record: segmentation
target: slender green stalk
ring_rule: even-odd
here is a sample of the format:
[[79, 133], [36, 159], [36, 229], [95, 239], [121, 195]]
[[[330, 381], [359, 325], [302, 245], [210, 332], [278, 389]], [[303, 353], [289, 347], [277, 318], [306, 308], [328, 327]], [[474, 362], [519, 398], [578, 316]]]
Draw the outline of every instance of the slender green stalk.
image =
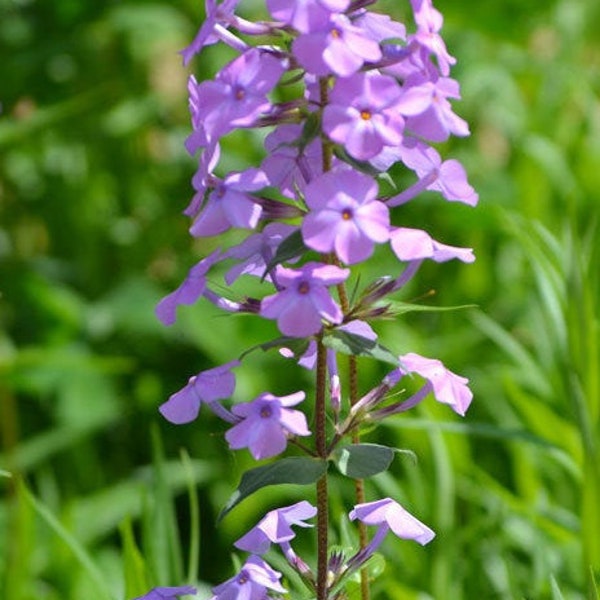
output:
[[198, 569], [200, 554], [200, 515], [198, 495], [194, 477], [193, 466], [189, 455], [186, 451], [182, 450], [180, 454], [187, 478], [187, 483], [190, 514], [190, 538], [189, 542], [190, 548], [189, 552], [187, 582], [192, 583], [198, 580]]

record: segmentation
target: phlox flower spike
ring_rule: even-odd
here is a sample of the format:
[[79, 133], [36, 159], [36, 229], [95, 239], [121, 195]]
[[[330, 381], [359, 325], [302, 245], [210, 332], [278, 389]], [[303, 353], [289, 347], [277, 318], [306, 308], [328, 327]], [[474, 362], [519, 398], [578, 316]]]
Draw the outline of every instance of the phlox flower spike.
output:
[[314, 517], [317, 512], [316, 508], [306, 501], [302, 501], [293, 505], [270, 511], [265, 516], [257, 525], [241, 538], [236, 541], [234, 545], [238, 548], [256, 554], [265, 554], [272, 543], [279, 543], [288, 542], [296, 536], [291, 526], [296, 525], [302, 527], [313, 527], [303, 521]]
[[399, 357], [401, 370], [406, 374], [411, 373], [416, 373], [428, 381], [431, 385], [434, 396], [439, 402], [447, 404], [459, 415], [464, 416], [472, 400], [473, 395], [467, 384], [469, 380], [450, 371], [439, 360], [426, 358], [414, 353], [409, 353]]
[[194, 420], [198, 415], [202, 402], [210, 404], [222, 399], [228, 398], [233, 394], [235, 387], [235, 377], [230, 370], [239, 365], [239, 361], [233, 361], [217, 367], [201, 372], [190, 378], [187, 385], [181, 390], [170, 396], [169, 400], [160, 406], [159, 410], [164, 417], [172, 423], [177, 424], [187, 423]]
[[181, 285], [173, 292], [161, 300], [157, 306], [155, 312], [160, 321], [165, 325], [172, 325], [176, 319], [176, 310], [178, 305], [183, 304], [190, 305], [197, 301], [199, 297], [203, 294], [206, 288], [206, 276], [211, 267], [222, 258], [221, 251], [217, 249], [190, 269], [187, 276]]
[[283, 334], [295, 337], [305, 337], [318, 333], [322, 326], [321, 320], [324, 319], [335, 324], [341, 323], [343, 316], [341, 309], [332, 298], [327, 289], [328, 286], [336, 285], [346, 280], [350, 273], [348, 269], [344, 269], [331, 265], [309, 262], [304, 265], [298, 270], [289, 269], [278, 265], [275, 271], [275, 279], [281, 287], [280, 292], [262, 299], [260, 314], [264, 317], [277, 320], [278, 327]]
[[389, 239], [389, 210], [386, 205], [377, 200], [377, 184], [372, 178], [356, 171], [343, 169], [328, 172], [311, 182], [305, 189], [306, 202], [311, 210], [302, 223], [302, 233], [304, 241], [309, 247], [320, 252], [335, 252], [344, 263], [353, 264], [363, 261], [372, 254], [375, 243], [383, 243]]
[[233, 414], [242, 418], [239, 422], [226, 432], [225, 436], [231, 449], [239, 449], [247, 447], [254, 458], [258, 460], [271, 457], [280, 454], [286, 448], [288, 434], [303, 436], [310, 435], [305, 415], [300, 411], [287, 408], [301, 402], [306, 395], [301, 391], [284, 397], [277, 397], [269, 393], [264, 393], [249, 402], [235, 405], [232, 409]]
[[241, 569], [239, 573], [225, 582], [211, 589], [214, 595], [209, 600], [264, 600], [268, 597], [267, 592], [268, 589], [284, 594], [287, 590], [281, 586], [279, 580], [281, 577], [281, 573], [275, 571], [265, 562], [257, 556], [250, 556]]
[[420, 260], [428, 258], [440, 263], [456, 258], [466, 263], [472, 263], [475, 259], [472, 249], [455, 247], [442, 244], [431, 238], [428, 233], [422, 230], [407, 228], [398, 228], [393, 230], [390, 237], [390, 241], [393, 251], [400, 260], [405, 261]]
[[399, 537], [403, 539], [412, 539], [422, 545], [426, 544], [432, 540], [435, 534], [432, 530], [403, 508], [400, 504], [389, 498], [386, 498], [381, 500], [357, 505], [349, 514], [351, 520], [358, 519], [368, 525], [375, 525], [388, 527]]
[[197, 591], [195, 587], [191, 586], [180, 586], [178, 587], [155, 587], [146, 594], [136, 598], [133, 600], [176, 600], [181, 595], [196, 594]]

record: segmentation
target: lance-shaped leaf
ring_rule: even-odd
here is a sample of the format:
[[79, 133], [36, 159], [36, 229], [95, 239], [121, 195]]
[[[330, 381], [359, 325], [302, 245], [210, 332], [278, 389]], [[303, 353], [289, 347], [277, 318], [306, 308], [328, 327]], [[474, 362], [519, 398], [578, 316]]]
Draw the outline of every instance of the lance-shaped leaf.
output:
[[398, 357], [389, 350], [374, 340], [346, 331], [340, 329], [336, 329], [324, 335], [323, 340], [324, 345], [340, 353], [351, 355], [369, 357], [398, 366]]
[[328, 464], [326, 460], [307, 457], [288, 457], [269, 464], [251, 469], [243, 474], [240, 483], [235, 491], [230, 497], [218, 518], [219, 521], [244, 499], [262, 488], [273, 485], [286, 484], [308, 485], [314, 483], [326, 472]]
[[334, 458], [336, 465], [342, 474], [352, 478], [359, 479], [367, 478], [384, 471], [389, 467], [394, 457], [395, 451], [389, 447], [376, 444], [364, 443], [360, 444], [354, 444], [345, 446], [339, 449]]
[[240, 360], [254, 351], [260, 349], [266, 352], [274, 348], [278, 349], [285, 348], [289, 349], [296, 356], [302, 356], [308, 348], [310, 340], [305, 338], [298, 338], [287, 336], [281, 336], [270, 341], [259, 344], [248, 349], [241, 354]]
[[473, 304], [450, 306], [434, 306], [414, 304], [395, 301], [386, 301], [385, 304], [388, 308], [388, 312], [396, 316], [410, 312], [440, 312], [453, 311], [473, 308], [477, 308], [477, 305]]

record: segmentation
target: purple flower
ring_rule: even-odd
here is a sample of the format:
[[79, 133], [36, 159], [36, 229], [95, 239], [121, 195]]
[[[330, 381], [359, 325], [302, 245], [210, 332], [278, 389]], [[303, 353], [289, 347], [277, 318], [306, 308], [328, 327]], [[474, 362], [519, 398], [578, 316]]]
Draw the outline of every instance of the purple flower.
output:
[[458, 136], [469, 136], [469, 128], [467, 123], [453, 112], [451, 105], [447, 98], [460, 98], [459, 84], [454, 80], [446, 77], [441, 77], [434, 81], [430, 80], [423, 81], [422, 75], [418, 75], [408, 79], [405, 85], [406, 89], [401, 109], [402, 114], [408, 116], [406, 123], [406, 129], [415, 135], [434, 142], [445, 142], [451, 134]]
[[302, 412], [287, 408], [301, 402], [305, 397], [305, 393], [300, 391], [284, 397], [277, 397], [269, 393], [264, 393], [250, 402], [236, 405], [232, 408], [232, 412], [242, 420], [226, 432], [225, 436], [231, 449], [239, 449], [248, 447], [255, 460], [271, 457], [280, 453], [286, 448], [288, 434], [303, 436], [310, 435], [305, 416]]
[[322, 157], [321, 142], [318, 138], [310, 142], [304, 147], [300, 145], [300, 138], [302, 131], [302, 126], [295, 124], [282, 124], [265, 138], [265, 148], [268, 153], [261, 166], [268, 178], [271, 185], [278, 187], [283, 194], [290, 197], [295, 197], [297, 189], [303, 190], [305, 186], [316, 174], [321, 173]]
[[223, 181], [218, 183], [215, 188], [209, 195], [206, 203], [201, 212], [196, 218], [190, 228], [190, 232], [194, 237], [213, 236], [222, 233], [232, 227], [255, 229], [261, 215], [262, 209], [258, 203], [254, 202], [251, 195], [247, 193], [261, 189], [267, 186], [268, 182], [264, 173], [258, 169], [252, 168], [242, 172], [234, 172], [227, 175]]
[[277, 83], [285, 69], [284, 63], [267, 52], [252, 48], [228, 64], [219, 72], [214, 80], [205, 81], [198, 85], [195, 94], [195, 100], [202, 112], [202, 126], [207, 140], [212, 140], [228, 133], [237, 127], [251, 127], [261, 114], [268, 112], [272, 105], [266, 96]]
[[469, 380], [450, 371], [439, 360], [426, 358], [414, 353], [409, 353], [399, 357], [401, 371], [405, 374], [416, 373], [428, 381], [435, 397], [439, 402], [447, 404], [458, 414], [463, 417], [471, 402], [473, 395], [467, 385]]
[[290, 25], [300, 32], [306, 33], [313, 30], [321, 25], [328, 20], [331, 12], [345, 12], [351, 0], [267, 0], [267, 6], [273, 18], [286, 24]]
[[387, 202], [388, 206], [394, 206], [404, 203], [425, 189], [439, 191], [448, 201], [458, 201], [473, 206], [478, 203], [478, 195], [468, 182], [464, 167], [456, 160], [452, 159], [442, 162], [440, 155], [435, 149], [415, 140], [405, 140], [403, 145], [399, 149], [399, 157], [405, 165], [414, 171], [420, 179], [413, 187], [413, 190], [406, 190], [396, 197], [391, 199]]
[[190, 378], [187, 385], [179, 391], [170, 396], [169, 400], [161, 405], [159, 409], [162, 415], [170, 422], [176, 424], [187, 423], [197, 418], [202, 401], [212, 406], [217, 400], [229, 398], [235, 389], [235, 376], [231, 373], [231, 369], [239, 365], [239, 361], [232, 361], [218, 367], [201, 372]]
[[237, 4], [240, 0], [224, 0], [221, 4], [217, 4], [216, 0], [205, 0], [205, 19], [197, 34], [191, 44], [179, 53], [183, 56], [184, 65], [187, 65], [193, 56], [199, 52], [205, 46], [215, 44], [219, 39], [214, 33], [217, 26], [227, 25], [232, 16]]
[[358, 71], [365, 62], [377, 62], [381, 57], [381, 50], [378, 43], [368, 36], [364, 31], [352, 24], [349, 18], [342, 14], [332, 13], [329, 19], [308, 32], [302, 34], [294, 40], [292, 47], [293, 52], [302, 66], [310, 73], [320, 76], [324, 76], [332, 73], [343, 77], [347, 77]]
[[199, 149], [205, 147], [208, 143], [205, 132], [203, 128], [202, 117], [203, 115], [200, 101], [198, 97], [198, 83], [194, 75], [190, 75], [188, 79], [187, 90], [188, 88], [189, 101], [188, 99], [193, 131], [186, 139], [184, 145], [189, 154], [193, 156]]
[[426, 51], [430, 52], [436, 56], [442, 75], [447, 76], [450, 70], [450, 66], [456, 63], [456, 59], [450, 55], [447, 51], [444, 41], [438, 33], [441, 29], [443, 24], [443, 18], [440, 12], [434, 8], [431, 0], [411, 0], [411, 3], [418, 29], [415, 35], [410, 38], [409, 43], [416, 43]]
[[388, 15], [376, 13], [364, 9], [358, 16], [353, 16], [353, 23], [360, 28], [370, 37], [375, 41], [380, 42], [385, 40], [394, 39], [404, 40], [406, 37], [406, 27], [401, 23], [392, 20]]
[[282, 289], [275, 294], [267, 297], [262, 300], [260, 313], [263, 317], [277, 320], [278, 327], [283, 334], [295, 337], [305, 337], [318, 333], [322, 327], [322, 318], [333, 324], [340, 324], [344, 315], [329, 293], [326, 287], [342, 283], [349, 275], [349, 270], [330, 265], [310, 262], [302, 266], [300, 270], [289, 269], [278, 265], [275, 271], [275, 280]]
[[280, 544], [292, 540], [296, 535], [290, 526], [295, 525], [302, 527], [313, 527], [303, 521], [313, 517], [318, 513], [316, 508], [306, 501], [302, 501], [293, 505], [270, 511], [265, 516], [257, 525], [241, 538], [236, 541], [234, 545], [238, 548], [256, 554], [265, 554], [272, 543]]
[[359, 160], [367, 160], [379, 154], [385, 146], [396, 146], [401, 143], [404, 124], [404, 120], [393, 107], [401, 95], [401, 89], [395, 79], [372, 71], [365, 73], [358, 73], [347, 78], [338, 79], [330, 94], [330, 103], [325, 108], [323, 115], [323, 129], [332, 140], [343, 145], [351, 156]]
[[133, 600], [177, 600], [178, 595], [196, 594], [197, 591], [195, 587], [191, 586], [180, 586], [178, 587], [155, 587], [146, 594], [136, 598]]
[[357, 505], [348, 515], [351, 520], [358, 519], [368, 525], [376, 525], [385, 532], [390, 529], [399, 537], [403, 539], [411, 539], [424, 546], [436, 536], [432, 530], [407, 511], [399, 504], [390, 498], [386, 498], [376, 501]]
[[221, 251], [217, 249], [190, 269], [187, 276], [180, 286], [173, 292], [161, 300], [157, 306], [155, 312], [160, 321], [165, 325], [172, 325], [176, 319], [176, 307], [181, 304], [192, 305], [206, 291], [206, 276], [211, 267], [220, 260], [222, 259]]
[[330, 252], [334, 250], [338, 257], [346, 264], [357, 263], [367, 258], [372, 254], [375, 243], [383, 243], [389, 239], [389, 209], [376, 198], [378, 190], [377, 184], [371, 177], [352, 170], [337, 170], [328, 172], [311, 182], [305, 190], [306, 202], [311, 211], [306, 217], [302, 225], [302, 232], [305, 243], [310, 247], [320, 252]]
[[397, 257], [403, 261], [420, 260], [428, 258], [440, 263], [456, 258], [466, 263], [472, 263], [475, 259], [472, 249], [455, 247], [442, 244], [433, 239], [427, 232], [418, 229], [404, 228], [398, 228], [391, 231], [390, 242], [393, 250]]
[[239, 573], [230, 579], [212, 589], [213, 595], [210, 600], [264, 600], [268, 599], [267, 592], [268, 589], [284, 594], [287, 590], [280, 585], [279, 581], [281, 574], [275, 571], [265, 562], [257, 556], [250, 556], [243, 566]]
[[227, 285], [231, 285], [242, 275], [250, 275], [261, 277], [265, 275], [267, 266], [274, 256], [277, 249], [284, 239], [290, 235], [297, 229], [293, 226], [283, 223], [271, 222], [261, 232], [250, 236], [240, 244], [232, 248], [225, 254], [224, 258], [233, 258], [242, 261], [228, 270], [224, 277]]
[[193, 197], [192, 200], [182, 213], [190, 217], [195, 217], [199, 211], [204, 200], [210, 182], [215, 179], [213, 172], [220, 158], [220, 147], [218, 143], [212, 141], [204, 150], [201, 154], [198, 160], [198, 168], [192, 179], [192, 184], [196, 192]]

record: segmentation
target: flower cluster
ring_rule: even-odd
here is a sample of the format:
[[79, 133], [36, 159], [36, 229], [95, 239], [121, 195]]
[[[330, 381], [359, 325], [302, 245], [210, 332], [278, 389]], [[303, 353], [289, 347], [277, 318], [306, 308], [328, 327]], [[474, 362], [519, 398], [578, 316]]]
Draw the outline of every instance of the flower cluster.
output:
[[[282, 336], [267, 344], [316, 373], [315, 412], [331, 410], [336, 431], [328, 433], [317, 413], [314, 440], [303, 411], [297, 408], [308, 394], [294, 389], [281, 397], [265, 391], [252, 400], [231, 404], [239, 360], [196, 374], [159, 408], [163, 416], [175, 425], [196, 420], [202, 404], [230, 425], [225, 438], [231, 449], [247, 448], [257, 461], [282, 454], [292, 439], [314, 459], [333, 461], [344, 440], [359, 433], [361, 424], [380, 420], [410, 409], [430, 394], [463, 416], [472, 399], [466, 379], [447, 370], [441, 362], [411, 352], [394, 358], [394, 369], [362, 399], [341, 384], [337, 368], [338, 353], [394, 357], [379, 341], [369, 322], [393, 314], [386, 299], [403, 288], [426, 258], [440, 263], [454, 258], [467, 263], [474, 261], [473, 250], [441, 244], [424, 231], [391, 224], [401, 218], [400, 207], [426, 190], [438, 192], [447, 201], [475, 205], [478, 198], [458, 160], [443, 160], [431, 144], [469, 134], [467, 123], [453, 112], [451, 101], [460, 98], [459, 85], [449, 74], [454, 61], [440, 35], [443, 19], [430, 0], [410, 0], [414, 23], [408, 26], [370, 9], [371, 0], [265, 0], [272, 21], [251, 22], [235, 14], [240, 0], [206, 0], [206, 18], [193, 42], [181, 52], [186, 64], [208, 44], [226, 43], [237, 55], [209, 81], [188, 80], [192, 131], [184, 145], [199, 166], [192, 180], [195, 193], [185, 212], [192, 237], [219, 236], [231, 229], [246, 231], [248, 236], [236, 246], [216, 250], [192, 267], [182, 284], [158, 304], [156, 314], [166, 326], [175, 323], [179, 304], [193, 304], [203, 298], [225, 311], [247, 313], [275, 322]], [[370, 541], [341, 560], [334, 555], [312, 568], [292, 550], [293, 526], [303, 527], [324, 508], [305, 501], [269, 512], [257, 526], [237, 541], [236, 548], [251, 553], [237, 575], [213, 589], [213, 600], [271, 597], [286, 594], [278, 573], [262, 557], [275, 543], [295, 570], [313, 587], [318, 600], [329, 598], [351, 572], [360, 568], [379, 546], [388, 531], [426, 545], [435, 533], [391, 498], [358, 503], [349, 513], [349, 519], [378, 528]], [[262, 163], [224, 174], [221, 166], [221, 141], [237, 129], [267, 128]], [[353, 278], [352, 267], [371, 258], [376, 251], [393, 253], [399, 263], [398, 273], [377, 278], [348, 300], [345, 285]], [[226, 263], [225, 282], [229, 287], [242, 277], [260, 278], [266, 290], [262, 297], [234, 301], [210, 285], [209, 274]], [[414, 183], [396, 194], [382, 193], [383, 174], [398, 163], [414, 174]], [[390, 403], [388, 392], [402, 380], [417, 374], [426, 383], [411, 397]], [[341, 468], [341, 473], [356, 479], [372, 475]], [[347, 452], [368, 452], [354, 439]], [[277, 102], [279, 88], [286, 90], [286, 100]], [[329, 395], [328, 409], [318, 399]], [[247, 42], [260, 35], [260, 44]]]

